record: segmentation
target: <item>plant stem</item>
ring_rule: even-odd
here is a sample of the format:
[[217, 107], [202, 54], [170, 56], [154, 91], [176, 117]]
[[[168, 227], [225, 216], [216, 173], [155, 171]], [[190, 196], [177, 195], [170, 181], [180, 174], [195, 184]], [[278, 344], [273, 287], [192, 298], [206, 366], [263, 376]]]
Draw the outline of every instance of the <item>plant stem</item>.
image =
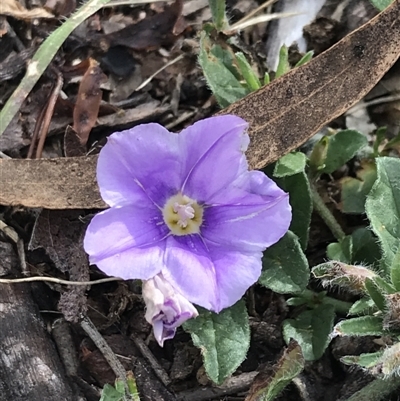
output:
[[346, 235], [329, 209], [325, 204], [318, 192], [314, 184], [310, 181], [310, 186], [312, 197], [314, 210], [319, 214], [331, 231], [332, 233], [339, 242], [343, 240]]

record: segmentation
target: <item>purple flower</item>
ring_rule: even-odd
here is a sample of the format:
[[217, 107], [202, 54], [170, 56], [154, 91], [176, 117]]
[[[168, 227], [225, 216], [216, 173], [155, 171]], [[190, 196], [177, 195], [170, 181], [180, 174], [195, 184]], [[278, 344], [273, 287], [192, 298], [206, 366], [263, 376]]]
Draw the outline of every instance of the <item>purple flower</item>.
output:
[[145, 318], [153, 327], [154, 335], [161, 348], [165, 340], [173, 338], [177, 328], [188, 319], [198, 316], [198, 312], [192, 304], [171, 286], [171, 285], [161, 274], [157, 274], [154, 278], [144, 281], [142, 289], [143, 298], [146, 304], [146, 311]]
[[225, 115], [202, 120], [176, 134], [154, 123], [137, 126], [129, 130], [112, 134], [100, 154], [97, 169], [97, 177], [102, 198], [112, 207], [94, 216], [88, 228], [83, 243], [91, 262], [107, 274], [123, 278], [148, 280], [160, 273], [184, 297], [192, 303], [217, 312], [237, 302], [245, 292], [260, 277], [262, 252], [281, 238], [288, 229], [291, 219], [291, 212], [288, 195], [263, 173], [258, 171], [249, 171], [244, 153], [249, 142], [246, 121], [232, 115]]

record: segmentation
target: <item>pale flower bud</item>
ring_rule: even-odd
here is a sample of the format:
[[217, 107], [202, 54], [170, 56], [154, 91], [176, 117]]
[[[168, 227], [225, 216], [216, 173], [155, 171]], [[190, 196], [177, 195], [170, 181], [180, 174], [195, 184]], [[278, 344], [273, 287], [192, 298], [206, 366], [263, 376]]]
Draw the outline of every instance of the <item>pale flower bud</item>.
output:
[[143, 282], [142, 293], [146, 306], [146, 311], [145, 318], [149, 323], [153, 325], [154, 336], [158, 343], [162, 347], [165, 340], [173, 338], [177, 328], [187, 320], [198, 316], [198, 313], [194, 306], [184, 297], [164, 278], [162, 274], [158, 274], [152, 278]]

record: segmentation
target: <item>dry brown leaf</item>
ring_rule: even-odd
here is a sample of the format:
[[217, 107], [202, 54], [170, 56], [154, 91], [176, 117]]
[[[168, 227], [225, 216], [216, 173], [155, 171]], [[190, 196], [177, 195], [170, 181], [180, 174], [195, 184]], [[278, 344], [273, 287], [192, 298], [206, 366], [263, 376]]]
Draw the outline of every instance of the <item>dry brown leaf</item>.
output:
[[305, 362], [300, 345], [294, 340], [292, 338], [290, 342], [280, 358], [273, 367], [269, 366], [265, 366], [258, 374], [255, 378], [250, 388], [245, 401], [258, 401], [262, 399], [268, 394], [268, 390], [275, 380], [275, 386], [280, 380], [281, 384], [285, 377], [289, 376], [290, 372], [297, 369], [302, 370]]
[[326, 124], [342, 114], [370, 91], [400, 56], [400, 0], [395, 0], [389, 8], [343, 39], [334, 46], [304, 66], [293, 70], [271, 84], [247, 96], [223, 110], [219, 114], [235, 114], [245, 119], [250, 125], [251, 142], [248, 152], [249, 163], [252, 168], [261, 168], [300, 146]]
[[106, 208], [105, 204], [102, 200], [98, 191], [96, 177], [97, 156], [79, 157], [25, 160], [15, 159], [0, 159], [0, 205], [22, 205], [28, 207], [43, 207], [49, 209], [70, 209], [89, 208], [89, 204], [94, 208]]
[[[365, 95], [382, 77], [400, 56], [400, 0], [395, 0], [390, 7], [356, 31], [346, 37], [330, 49], [305, 65], [290, 72], [276, 81], [223, 110], [222, 114], [232, 113], [242, 117], [250, 123], [249, 133], [252, 140], [247, 154], [251, 168], [261, 168], [301, 145], [324, 125], [343, 113]], [[61, 209], [66, 208], [100, 208], [105, 206], [100, 197], [95, 177], [96, 157], [44, 160], [0, 160], [0, 175], [1, 179], [0, 204]]]
[[103, 73], [97, 61], [90, 58], [89, 61], [89, 66], [84, 75], [80, 84], [76, 103], [73, 114], [73, 129], [77, 134], [82, 145], [86, 144], [91, 130], [95, 125], [98, 115], [102, 96], [102, 92], [100, 86], [107, 78]]
[[54, 18], [54, 15], [47, 11], [43, 8], [37, 7], [29, 10], [24, 7], [16, 0], [1, 0], [0, 9], [0, 15], [4, 15], [13, 17], [17, 19], [21, 19], [28, 20], [38, 18]]

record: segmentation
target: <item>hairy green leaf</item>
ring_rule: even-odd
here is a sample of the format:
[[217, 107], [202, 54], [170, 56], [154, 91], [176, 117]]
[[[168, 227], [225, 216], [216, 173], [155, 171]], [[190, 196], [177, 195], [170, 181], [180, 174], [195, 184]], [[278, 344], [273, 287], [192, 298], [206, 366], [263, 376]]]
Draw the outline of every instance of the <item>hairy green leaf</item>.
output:
[[290, 201], [292, 208], [292, 221], [289, 229], [298, 236], [299, 241], [303, 250], [306, 249], [308, 242], [309, 231], [312, 212], [312, 201], [310, 185], [306, 172], [302, 171], [296, 174], [276, 179], [277, 184], [284, 190], [289, 193]]
[[259, 281], [259, 283], [276, 292], [284, 294], [289, 293], [297, 293], [303, 291], [306, 287], [308, 283], [310, 274], [307, 260], [302, 250], [296, 235], [290, 231], [276, 244], [266, 250], [263, 257], [263, 269]]
[[394, 287], [397, 291], [400, 291], [400, 248], [399, 248], [394, 256], [390, 270], [391, 280], [392, 283]]
[[383, 351], [377, 351], [379, 352], [371, 353], [366, 353], [355, 356], [347, 356], [343, 357], [340, 359], [344, 364], [349, 365], [356, 365], [360, 366], [364, 368], [371, 368], [375, 366], [379, 361], [379, 360], [383, 353]]
[[304, 172], [306, 165], [306, 157], [304, 153], [300, 152], [293, 152], [284, 156], [277, 161], [274, 168], [273, 177], [280, 178], [288, 176], [292, 176], [298, 173]]
[[297, 67], [301, 66], [305, 64], [311, 60], [314, 54], [314, 51], [311, 50], [304, 54], [304, 56], [296, 63], [295, 67]]
[[341, 336], [357, 336], [378, 335], [382, 335], [384, 331], [382, 325], [382, 318], [377, 316], [363, 316], [361, 317], [353, 318], [341, 321], [334, 328], [333, 334]]
[[370, 0], [370, 1], [374, 6], [375, 7], [380, 11], [382, 11], [386, 8], [391, 4], [393, 0]]
[[250, 342], [250, 331], [247, 312], [244, 301], [240, 301], [231, 307], [224, 310], [218, 314], [199, 308], [200, 314], [196, 319], [191, 319], [184, 324], [184, 329], [190, 333], [195, 346], [201, 350], [205, 369], [207, 374], [211, 380], [218, 384], [222, 382], [233, 373], [246, 357]]
[[282, 45], [279, 52], [279, 57], [277, 69], [275, 74], [275, 78], [278, 78], [283, 75], [290, 71], [290, 65], [288, 59], [289, 58], [288, 53], [288, 48], [286, 45]]
[[365, 205], [366, 197], [370, 191], [376, 179], [377, 174], [375, 162], [365, 160], [361, 162], [361, 168], [356, 173], [356, 178], [348, 176], [344, 177], [339, 181], [341, 186], [341, 201], [340, 205], [343, 213], [356, 214], [360, 214], [365, 213]]
[[364, 297], [359, 300], [356, 301], [352, 306], [349, 311], [349, 315], [371, 315], [377, 311], [377, 308], [375, 303], [372, 299], [368, 297]]
[[312, 310], [308, 310], [303, 312], [294, 319], [285, 320], [283, 324], [283, 333], [286, 343], [292, 338], [296, 340], [300, 345], [305, 359], [309, 361], [319, 359], [322, 355], [329, 344], [330, 340], [330, 334], [332, 330], [335, 313], [333, 305], [323, 304]]
[[101, 396], [100, 401], [123, 401], [124, 397], [124, 392], [119, 392], [116, 388], [109, 384], [105, 384], [103, 389], [101, 393]]
[[218, 45], [213, 45], [210, 39], [205, 31], [202, 31], [200, 39], [200, 44], [199, 61], [208, 84], [211, 90], [214, 94], [218, 102], [222, 107], [226, 107], [231, 104], [240, 99], [250, 92], [248, 89], [243, 87], [239, 80], [235, 76], [231, 70], [233, 67], [232, 61], [229, 65], [226, 60], [233, 60], [227, 49], [223, 49]]
[[324, 166], [320, 171], [328, 174], [332, 173], [343, 165], [356, 155], [360, 150], [368, 144], [367, 138], [359, 132], [354, 130], [345, 130], [337, 132], [335, 135], [328, 137], [328, 144], [326, 152], [326, 157], [324, 161]]
[[257, 76], [248, 62], [246, 58], [243, 53], [239, 52], [237, 53], [235, 53], [235, 54], [240, 71], [242, 74], [247, 84], [250, 91], [254, 91], [258, 90], [261, 86], [261, 84]]
[[210, 0], [209, 3], [210, 8], [214, 25], [218, 31], [221, 31], [228, 28], [228, 23], [225, 12], [226, 7], [225, 0]]
[[373, 279], [367, 278], [366, 277], [365, 283], [365, 287], [369, 295], [379, 310], [384, 311], [386, 307], [386, 302], [383, 294], [381, 290], [376, 284]]
[[383, 265], [384, 271], [388, 274], [394, 258], [400, 244], [400, 159], [389, 157], [376, 158], [377, 166], [377, 179], [372, 189], [367, 197], [366, 206], [366, 212], [370, 221], [373, 230], [379, 239], [383, 253]]

